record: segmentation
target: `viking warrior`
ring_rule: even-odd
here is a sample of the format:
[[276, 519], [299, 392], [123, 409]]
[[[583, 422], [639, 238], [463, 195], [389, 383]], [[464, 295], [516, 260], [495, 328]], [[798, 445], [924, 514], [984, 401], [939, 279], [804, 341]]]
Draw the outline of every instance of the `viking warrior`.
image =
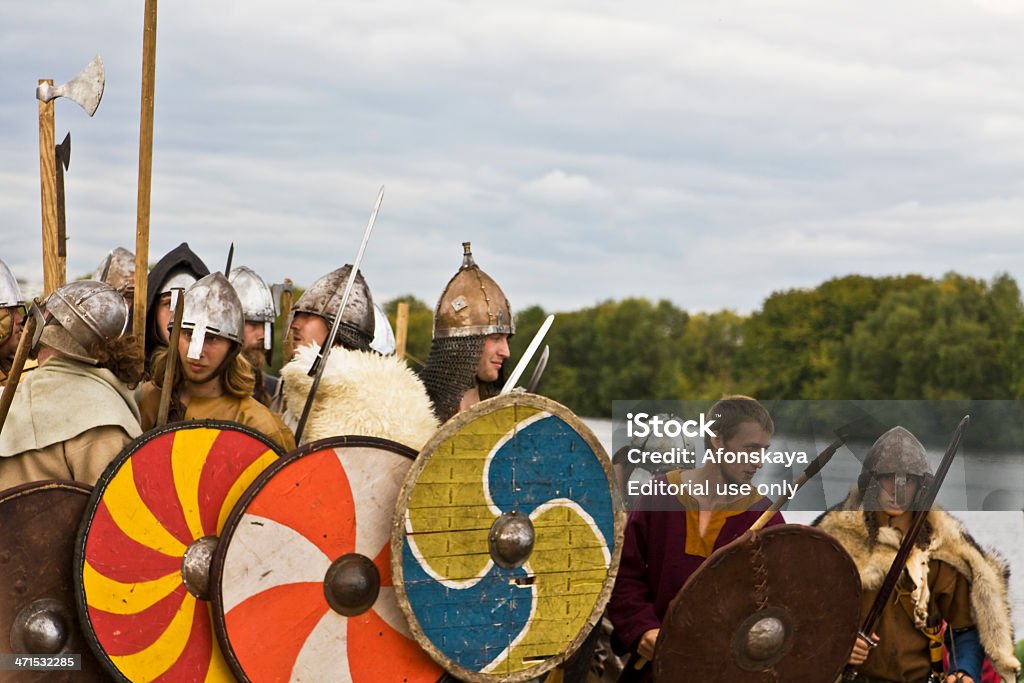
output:
[[[648, 660], [653, 659], [655, 643], [669, 604], [689, 578], [714, 551], [741, 536], [770, 505], [770, 501], [754, 491], [742, 496], [716, 494], [720, 487], [748, 485], [761, 464], [759, 459], [738, 458], [733, 463], [713, 460], [696, 469], [676, 470], [654, 477], [655, 491], [689, 490], [696, 493], [660, 494], [639, 497], [628, 519], [619, 571], [608, 609], [608, 615], [615, 629], [613, 644], [617, 650], [629, 650]], [[771, 418], [760, 402], [744, 396], [731, 396], [717, 402], [708, 413], [713, 416], [712, 436], [705, 435], [705, 447], [715, 453], [719, 449], [736, 454], [759, 453], [768, 446], [775, 427]], [[782, 515], [775, 514], [768, 525], [783, 524]]]
[[6, 264], [0, 259], [0, 385], [5, 384], [8, 376], [19, 341], [25, 314], [25, 302], [16, 279]]
[[[375, 327], [373, 297], [361, 273], [357, 272], [304, 432], [300, 437], [303, 443], [330, 436], [347, 435], [376, 436], [398, 442], [418, 450], [438, 428], [424, 385], [402, 360], [392, 355], [382, 355], [371, 348]], [[308, 372], [329, 334], [339, 307], [352, 266], [346, 265], [320, 278], [308, 288], [294, 305], [289, 325], [292, 359], [281, 371], [284, 418], [288, 424], [297, 424], [313, 383]]]
[[199, 280], [186, 291], [185, 295], [178, 348], [159, 351], [153, 361], [153, 381], [144, 385], [140, 402], [143, 427], [148, 430], [156, 425], [166, 366], [170, 352], [179, 354], [175, 364], [168, 422], [202, 419], [227, 420], [251, 427], [261, 432], [287, 450], [295, 448], [293, 435], [277, 416], [252, 397], [255, 379], [253, 368], [241, 353], [245, 332], [245, 325], [241, 302], [233, 287], [221, 273], [214, 273]]
[[262, 368], [272, 361], [274, 324], [278, 312], [271, 289], [261, 277], [251, 269], [245, 266], [240, 266], [231, 270], [229, 280], [240, 298], [245, 322], [245, 333], [242, 353], [253, 368], [256, 376], [255, 388], [253, 398], [268, 406], [276, 390], [277, 378], [263, 372]]
[[437, 416], [442, 422], [482, 400], [498, 395], [504, 382], [504, 363], [510, 356], [508, 339], [516, 330], [507, 298], [497, 283], [476, 264], [471, 253], [470, 243], [465, 242], [462, 266], [446, 285], [437, 304], [434, 315], [433, 336], [429, 358], [422, 374]]
[[[1015, 681], [1021, 665], [1013, 656], [1012, 628], [1007, 593], [1008, 570], [1004, 560], [981, 548], [958, 521], [942, 510], [932, 508], [929, 512], [895, 592], [895, 601], [888, 601], [878, 621], [870, 646], [860, 637], [848, 662], [858, 668], [860, 683], [919, 683], [932, 680], [980, 683], [983, 656], [987, 654], [997, 671], [1006, 681]], [[869, 611], [913, 518], [916, 498], [933, 476], [923, 445], [904, 427], [895, 427], [881, 436], [870, 449], [857, 482], [845, 501], [824, 514], [813, 523], [834, 536], [856, 562], [863, 589], [863, 614]], [[943, 627], [945, 623], [950, 641], [950, 673], [942, 677]]]
[[135, 279], [135, 257], [132, 252], [122, 247], [117, 247], [109, 252], [97, 267], [92, 277], [93, 280], [107, 283], [122, 292], [130, 308], [133, 303]]
[[183, 242], [160, 259], [148, 274], [147, 283], [146, 333], [145, 348], [148, 369], [152, 367], [153, 358], [156, 352], [167, 347], [169, 336], [169, 325], [173, 315], [174, 305], [172, 298], [172, 291], [178, 289], [187, 289], [199, 279], [209, 274], [209, 269], [189, 247], [187, 243]]
[[142, 358], [135, 338], [126, 335], [129, 309], [120, 293], [108, 284], [91, 281], [77, 281], [59, 288], [49, 296], [44, 305], [44, 322], [34, 352], [40, 366], [21, 381], [0, 438], [0, 489], [31, 481], [51, 479], [77, 480], [92, 485], [107, 466], [129, 441], [141, 434], [139, 410], [132, 391], [144, 372]]

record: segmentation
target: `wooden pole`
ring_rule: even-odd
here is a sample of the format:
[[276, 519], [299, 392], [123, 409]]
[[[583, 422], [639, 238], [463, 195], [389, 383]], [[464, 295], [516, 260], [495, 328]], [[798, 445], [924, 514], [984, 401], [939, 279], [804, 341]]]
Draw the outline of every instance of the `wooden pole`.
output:
[[29, 347], [36, 331], [37, 319], [33, 316], [29, 315], [26, 319], [7, 380], [0, 398], [0, 432], [4, 424], [13, 400], [14, 395], [26, 362], [29, 351]]
[[[56, 185], [56, 161], [54, 137], [54, 105], [52, 100], [48, 102], [38, 101], [39, 121], [41, 210], [42, 214], [42, 249], [44, 280], [44, 296], [47, 296], [60, 286], [57, 226]], [[53, 81], [49, 79], [40, 79], [39, 84], [53, 85]]]
[[158, 414], [155, 427], [161, 427], [167, 424], [171, 397], [175, 378], [175, 372], [179, 359], [179, 341], [181, 331], [185, 289], [176, 289], [174, 314], [167, 352], [165, 370], [158, 409]]
[[407, 302], [400, 302], [397, 304], [396, 319], [396, 345], [395, 354], [400, 359], [405, 359], [406, 353], [409, 306]]
[[148, 266], [151, 191], [156, 51], [157, 0], [146, 0], [145, 6], [140, 126], [138, 190], [135, 263], [136, 267], [133, 320], [133, 332], [141, 347], [145, 348], [146, 303], [147, 299], [146, 285]]

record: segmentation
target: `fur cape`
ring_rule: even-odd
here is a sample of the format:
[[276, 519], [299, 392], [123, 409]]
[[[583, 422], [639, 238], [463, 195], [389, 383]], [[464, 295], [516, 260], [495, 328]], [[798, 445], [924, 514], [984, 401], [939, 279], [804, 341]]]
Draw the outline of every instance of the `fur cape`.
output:
[[[1008, 596], [1009, 569], [1005, 561], [993, 551], [983, 550], [958, 521], [945, 511], [933, 508], [929, 513], [927, 521], [931, 528], [931, 537], [926, 548], [914, 547], [907, 563], [907, 570], [916, 587], [911, 596], [915, 606], [915, 622], [920, 627], [924, 622], [930, 597], [928, 590], [928, 565], [930, 559], [946, 562], [966, 578], [970, 584], [970, 605], [982, 646], [999, 674], [1007, 681], [1015, 681], [1021, 665], [1014, 655], [1013, 629]], [[872, 544], [860, 494], [855, 487], [844, 502], [825, 513], [814, 523], [839, 541], [855, 561], [864, 590], [874, 590], [880, 588], [900, 545], [901, 534], [891, 527], [878, 528], [876, 542]]]
[[[332, 436], [357, 435], [380, 437], [401, 443], [418, 451], [439, 427], [423, 384], [401, 359], [368, 351], [356, 351], [337, 346], [332, 349], [302, 437], [303, 443]], [[294, 431], [313, 380], [307, 373], [319, 350], [316, 345], [299, 348], [295, 357], [281, 369], [285, 410], [282, 418]]]

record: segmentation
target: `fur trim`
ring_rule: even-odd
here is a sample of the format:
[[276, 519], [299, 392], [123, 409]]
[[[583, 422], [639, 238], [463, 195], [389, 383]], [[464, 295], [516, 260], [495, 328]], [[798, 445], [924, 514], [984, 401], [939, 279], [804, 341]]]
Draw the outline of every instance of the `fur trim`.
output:
[[[385, 438], [419, 450], [439, 427], [423, 384], [401, 359], [366, 351], [356, 351], [336, 346], [331, 351], [302, 439], [303, 443], [332, 436], [347, 435], [361, 435]], [[318, 352], [316, 345], [299, 348], [294, 359], [281, 369], [285, 407], [283, 419], [294, 430], [313, 381], [307, 374]]]
[[[1005, 560], [992, 550], [983, 550], [956, 519], [944, 511], [933, 508], [927, 517], [933, 533], [926, 548], [915, 547], [908, 561], [908, 572], [918, 588], [911, 594], [916, 606], [915, 621], [923, 624], [929, 599], [927, 584], [928, 563], [930, 559], [946, 562], [964, 576], [970, 584], [970, 599], [971, 609], [982, 645], [1000, 675], [1008, 681], [1015, 681], [1021, 666], [1013, 653], [1013, 632], [1008, 595], [1009, 570]], [[844, 503], [826, 513], [813, 523], [834, 536], [849, 553], [858, 567], [863, 588], [869, 590], [880, 588], [899, 547], [901, 536], [897, 530], [887, 526], [878, 530], [877, 541], [872, 543], [859, 498], [854, 490]]]

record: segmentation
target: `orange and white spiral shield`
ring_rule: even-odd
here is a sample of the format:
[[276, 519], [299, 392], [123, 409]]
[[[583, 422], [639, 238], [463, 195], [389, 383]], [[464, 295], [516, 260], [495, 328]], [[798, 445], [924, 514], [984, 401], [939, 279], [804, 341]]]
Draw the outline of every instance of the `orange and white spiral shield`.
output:
[[[215, 590], [213, 595], [215, 626], [229, 665], [241, 681], [278, 682], [432, 683], [445, 673], [417, 645], [399, 608], [391, 578], [390, 543], [392, 516], [400, 487], [416, 453], [396, 442], [368, 437], [342, 436], [321, 440], [299, 448], [270, 468], [251, 486], [230, 517], [214, 560]], [[379, 588], [355, 613], [346, 615], [332, 608], [325, 588], [332, 566], [356, 555], [374, 576]]]
[[149, 431], [127, 446], [105, 472], [94, 489], [78, 539], [75, 570], [78, 608], [88, 639], [111, 675], [134, 682], [213, 682], [234, 680], [214, 637], [209, 608], [202, 586], [193, 581], [186, 584], [185, 558], [208, 555], [236, 501], [263, 470], [283, 454], [273, 442], [252, 430], [230, 422], [196, 421]]

